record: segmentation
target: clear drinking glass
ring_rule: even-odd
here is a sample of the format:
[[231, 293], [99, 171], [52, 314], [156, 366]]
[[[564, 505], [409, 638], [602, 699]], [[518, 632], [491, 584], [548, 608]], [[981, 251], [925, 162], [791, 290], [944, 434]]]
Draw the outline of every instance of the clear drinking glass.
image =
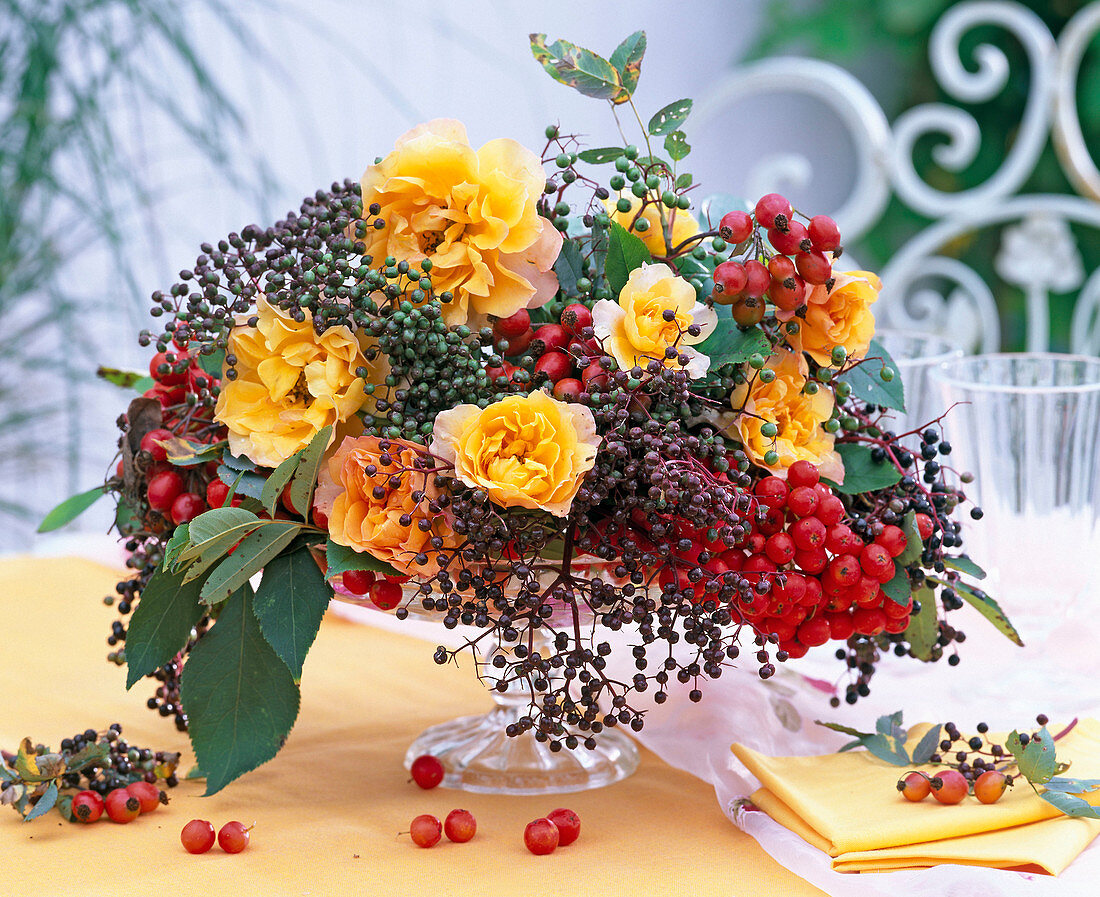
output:
[[962, 347], [937, 334], [913, 330], [889, 329], [884, 328], [876, 331], [875, 338], [890, 355], [897, 365], [904, 388], [906, 412], [892, 412], [896, 422], [890, 426], [897, 433], [904, 433], [921, 426], [938, 417], [943, 411], [938, 392], [929, 380], [929, 371], [943, 363], [964, 357]]
[[1040, 640], [1089, 601], [1100, 603], [1100, 358], [1042, 353], [976, 355], [943, 364], [930, 373], [945, 409], [953, 405], [942, 424], [954, 451], [942, 461], [960, 471], [972, 471], [977, 481], [963, 488], [985, 512], [982, 519], [964, 528], [965, 550], [989, 573], [988, 592], [1000, 602], [1026, 642]]

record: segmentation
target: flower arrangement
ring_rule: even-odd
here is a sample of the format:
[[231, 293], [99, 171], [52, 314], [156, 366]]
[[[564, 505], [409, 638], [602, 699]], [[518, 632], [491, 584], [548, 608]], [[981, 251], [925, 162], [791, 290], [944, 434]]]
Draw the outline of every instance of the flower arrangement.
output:
[[[632, 100], [646, 43], [638, 31], [606, 59], [569, 43], [532, 35], [533, 55], [555, 79], [637, 117], [641, 144], [582, 149], [576, 138], [551, 125], [541, 155], [505, 138], [474, 149], [459, 122], [437, 120], [410, 130], [356, 182], [334, 183], [270, 228], [251, 226], [209, 245], [169, 291], [154, 293], [151, 314], [164, 325], [139, 337], [157, 352], [123, 419], [118, 470], [105, 484], [55, 510], [45, 526], [59, 525], [103, 492], [113, 494], [135, 577], [121, 584], [111, 659], [128, 667], [128, 686], [150, 675], [160, 683], [150, 705], [188, 731], [211, 792], [275, 755], [295, 722], [303, 662], [333, 596], [474, 627], [517, 650], [481, 670], [498, 688], [531, 694], [530, 710], [507, 734], [534, 736], [557, 750], [591, 747], [607, 727], [643, 728], [645, 711], [633, 699], [646, 690], [662, 703], [670, 680], [698, 684], [746, 658], [768, 679], [780, 663], [834, 640], [850, 677], [844, 698], [855, 702], [885, 654], [957, 661], [947, 613], [970, 602], [1008, 636], [1019, 639], [993, 600], [959, 576], [982, 574], [964, 554], [956, 513], [965, 501], [933, 423], [907, 449], [890, 430], [890, 410], [903, 408], [903, 390], [892, 360], [872, 338], [879, 281], [872, 273], [839, 270], [840, 234], [831, 218], [799, 216], [778, 194], [707, 221], [692, 212], [697, 186], [682, 168], [691, 100], [671, 102], [643, 125]], [[605, 631], [631, 630], [634, 674], [624, 680], [607, 675]], [[542, 653], [523, 649], [535, 632], [548, 636]], [[440, 646], [435, 660], [446, 664], [457, 652]], [[131, 386], [137, 376], [107, 374]]]

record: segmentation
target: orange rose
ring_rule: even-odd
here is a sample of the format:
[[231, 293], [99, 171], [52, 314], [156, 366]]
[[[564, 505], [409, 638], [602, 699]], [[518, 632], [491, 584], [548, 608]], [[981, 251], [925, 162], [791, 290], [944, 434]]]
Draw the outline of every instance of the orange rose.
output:
[[[448, 545], [454, 541], [442, 515], [430, 513], [426, 503], [436, 494], [431, 475], [417, 470], [416, 461], [423, 456], [423, 448], [400, 440], [380, 440], [375, 436], [346, 437], [337, 450], [321, 467], [314, 506], [328, 516], [329, 534], [333, 542], [376, 557], [406, 575], [429, 575], [436, 572], [435, 551], [429, 544], [433, 536], [442, 536]], [[418, 564], [415, 557], [422, 552], [428, 555], [428, 564]], [[412, 495], [418, 491], [426, 494], [419, 502]], [[389, 463], [382, 464], [382, 454], [388, 455]], [[384, 453], [381, 444], [389, 446]]]
[[464, 126], [456, 121], [438, 119], [410, 130], [397, 141], [394, 151], [366, 170], [361, 183], [364, 210], [377, 203], [385, 228], [368, 228], [364, 238], [367, 252], [378, 264], [388, 255], [414, 264], [430, 257], [433, 265], [431, 275], [436, 294], [449, 290], [455, 297], [442, 308], [448, 324], [464, 324], [472, 315], [506, 317], [523, 308], [539, 306], [554, 296], [559, 285], [552, 269], [562, 243], [562, 235], [535, 208], [547, 180], [537, 156], [511, 139], [494, 139], [476, 151], [470, 146]]
[[[841, 484], [844, 476], [843, 462], [834, 447], [834, 437], [820, 426], [830, 419], [834, 404], [833, 394], [828, 389], [821, 389], [811, 396], [802, 391], [807, 379], [806, 363], [800, 354], [784, 350], [768, 359], [767, 367], [776, 374], [770, 384], [758, 379], [738, 387], [731, 396], [731, 404], [735, 411], [741, 411], [735, 422], [737, 433], [750, 461], [785, 479], [787, 470], [796, 460], [808, 460], [818, 468], [822, 476]], [[779, 430], [773, 438], [763, 435], [760, 430], [767, 423], [775, 424]], [[771, 449], [778, 454], [778, 462], [772, 466], [764, 464], [765, 454]]]
[[880, 279], [870, 271], [838, 272], [831, 292], [823, 285], [814, 286], [808, 293], [806, 316], [800, 323], [799, 333], [789, 339], [795, 348], [805, 352], [820, 365], [831, 365], [831, 351], [836, 346], [842, 346], [849, 357], [861, 358], [865, 356], [875, 332], [875, 319], [870, 307], [877, 299], [882, 285]]
[[557, 401], [540, 390], [525, 396], [511, 396], [482, 409], [470, 403], [437, 414], [430, 452], [454, 466], [457, 478], [472, 488], [484, 489], [492, 500], [501, 506], [540, 509], [559, 517], [565, 517], [586, 473], [593, 468], [600, 440], [591, 411], [582, 405]]

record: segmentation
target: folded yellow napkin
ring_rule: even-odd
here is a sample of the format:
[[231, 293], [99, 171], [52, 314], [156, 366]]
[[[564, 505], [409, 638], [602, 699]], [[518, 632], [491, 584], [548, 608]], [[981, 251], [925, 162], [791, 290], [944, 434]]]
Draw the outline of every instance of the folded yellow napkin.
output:
[[[951, 863], [1046, 872], [1057, 876], [1100, 832], [1100, 820], [1067, 817], [1036, 795], [1023, 777], [995, 804], [985, 805], [968, 796], [958, 805], [942, 805], [930, 797], [919, 803], [907, 802], [896, 790], [896, 782], [907, 769], [889, 765], [863, 750], [817, 756], [772, 758], [735, 743], [731, 750], [764, 786], [751, 795], [751, 802], [800, 837], [831, 855], [833, 869], [844, 872], [888, 871]], [[1076, 778], [1100, 778], [1100, 721], [1085, 719], [1056, 744], [1058, 760], [1073, 764], [1064, 775]], [[927, 726], [910, 731], [913, 745]], [[1100, 802], [1100, 793], [1081, 795], [1092, 803]], [[935, 767], [914, 767], [932, 773]]]

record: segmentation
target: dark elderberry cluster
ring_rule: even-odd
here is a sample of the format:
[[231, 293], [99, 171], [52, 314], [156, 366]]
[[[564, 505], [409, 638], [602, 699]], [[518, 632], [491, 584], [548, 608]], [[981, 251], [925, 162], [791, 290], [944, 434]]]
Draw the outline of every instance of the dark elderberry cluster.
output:
[[[160, 751], [130, 745], [122, 736], [121, 724], [114, 723], [102, 733], [90, 728], [60, 742], [60, 753], [65, 760], [78, 753], [88, 745], [99, 744], [108, 746], [108, 752], [101, 765], [87, 767], [79, 772], [63, 774], [61, 783], [63, 787], [81, 790], [92, 790], [103, 796], [111, 791], [137, 781], [145, 781], [154, 784], [162, 780], [169, 787], [175, 787], [179, 782], [176, 772], [180, 757], [179, 753]], [[47, 753], [44, 747], [39, 753]]]

